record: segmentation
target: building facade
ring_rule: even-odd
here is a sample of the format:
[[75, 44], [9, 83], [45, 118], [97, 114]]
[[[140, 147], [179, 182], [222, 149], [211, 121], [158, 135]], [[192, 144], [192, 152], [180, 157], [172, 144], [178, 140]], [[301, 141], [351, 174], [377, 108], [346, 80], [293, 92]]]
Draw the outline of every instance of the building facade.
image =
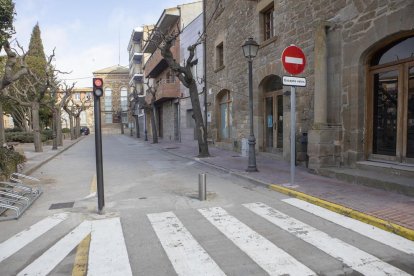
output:
[[130, 110], [129, 97], [130, 93], [129, 84], [130, 80], [129, 73], [129, 68], [123, 67], [118, 65], [103, 69], [93, 72], [93, 76], [99, 78], [103, 78], [103, 84], [104, 94], [101, 98], [101, 115], [102, 113], [101, 121], [103, 129], [114, 130], [121, 129], [121, 123], [126, 129], [130, 124], [132, 118]]
[[[151, 55], [145, 62], [144, 69], [144, 76], [149, 79], [152, 86], [156, 89], [155, 102], [156, 109], [157, 133], [162, 139], [180, 141], [180, 109], [179, 100], [181, 96], [180, 82], [178, 78], [168, 66], [167, 62], [162, 56], [157, 44], [161, 42], [153, 32], [149, 37], [143, 48], [143, 52]], [[194, 3], [179, 5], [175, 7], [164, 10], [158, 21], [154, 26], [154, 31], [169, 34], [179, 32], [187, 27], [202, 11], [202, 2], [194, 2]], [[178, 36], [171, 49], [174, 58], [178, 61], [182, 60], [180, 54], [181, 36]], [[147, 116], [147, 121], [148, 135], [151, 139], [152, 132], [149, 120], [151, 116]], [[146, 93], [146, 102], [150, 104], [152, 96]]]
[[217, 145], [239, 151], [242, 141], [249, 135], [247, 62], [240, 46], [251, 36], [260, 44], [258, 54], [253, 61], [254, 129], [257, 141], [256, 149], [261, 152], [269, 152], [288, 160], [290, 156], [290, 102], [289, 87], [282, 84], [282, 77], [288, 74], [284, 71], [281, 61], [282, 51], [293, 43], [304, 50], [307, 60], [305, 71], [300, 75], [307, 78], [307, 87], [296, 89], [296, 145], [298, 161], [309, 161], [309, 167], [315, 170], [328, 166], [355, 166], [357, 162], [365, 160], [384, 161], [406, 164], [414, 162], [414, 53], [414, 2], [410, 0], [380, 1], [346, 1], [342, 0], [320, 1], [303, 0], [290, 3], [274, 0], [247, 1], [243, 0], [221, 0], [217, 1], [206, 1], [207, 38], [207, 74], [208, 104], [212, 119], [209, 125], [209, 135]]

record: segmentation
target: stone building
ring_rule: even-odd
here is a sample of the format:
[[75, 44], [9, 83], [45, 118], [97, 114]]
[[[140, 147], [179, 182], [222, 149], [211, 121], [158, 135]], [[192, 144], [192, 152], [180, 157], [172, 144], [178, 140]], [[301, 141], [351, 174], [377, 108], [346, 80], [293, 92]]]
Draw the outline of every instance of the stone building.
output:
[[253, 61], [254, 121], [256, 140], [256, 149], [260, 152], [269, 152], [287, 160], [290, 156], [290, 104], [289, 87], [282, 85], [282, 76], [286, 75], [281, 62], [282, 50], [293, 43], [304, 50], [307, 60], [307, 66], [301, 76], [307, 78], [307, 86], [296, 90], [296, 137], [297, 159], [304, 162], [309, 157], [309, 168], [316, 170], [331, 166], [355, 166], [362, 161], [378, 162], [387, 161], [402, 165], [414, 162], [414, 16], [414, 4], [412, 0], [369, 1], [351, 0], [312, 1], [308, 0], [289, 1], [275, 0], [218, 0], [206, 1], [207, 35], [207, 75], [208, 103], [212, 118], [209, 128], [209, 134], [216, 145], [239, 151], [243, 140], [249, 136], [248, 97], [248, 66], [240, 46], [251, 36], [260, 44], [258, 55]]
[[[151, 79], [151, 83], [156, 89], [156, 99], [155, 103], [156, 107], [157, 133], [162, 139], [179, 141], [180, 137], [180, 126], [179, 128], [180, 117], [179, 98], [181, 97], [180, 82], [178, 78], [169, 68], [167, 63], [161, 55], [160, 51], [157, 47], [157, 43], [160, 43], [152, 33], [143, 48], [143, 52], [152, 55], [145, 61], [144, 70], [144, 74], [145, 78]], [[197, 2], [186, 4], [164, 10], [158, 21], [154, 26], [156, 30], [165, 34], [170, 34], [185, 28], [202, 12], [202, 2]], [[180, 50], [181, 40], [178, 36], [171, 50], [175, 59], [178, 61], [182, 60], [180, 56]], [[148, 135], [151, 139], [152, 134], [150, 120], [150, 116], [147, 116], [147, 121]], [[152, 95], [146, 94], [146, 101], [150, 104]]]
[[130, 78], [129, 77], [129, 68], [117, 65], [93, 72], [93, 77], [98, 77], [103, 79], [103, 84], [104, 94], [101, 98], [101, 113], [102, 115], [101, 120], [103, 132], [118, 132], [121, 128], [121, 122], [126, 129], [132, 120], [132, 119], [129, 107], [129, 96], [130, 92], [129, 85]]

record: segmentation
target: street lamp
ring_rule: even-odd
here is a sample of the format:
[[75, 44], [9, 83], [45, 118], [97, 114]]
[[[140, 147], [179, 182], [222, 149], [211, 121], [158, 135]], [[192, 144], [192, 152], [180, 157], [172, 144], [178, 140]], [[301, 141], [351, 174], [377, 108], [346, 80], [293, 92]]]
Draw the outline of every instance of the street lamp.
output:
[[250, 135], [248, 140], [249, 148], [249, 155], [247, 172], [257, 172], [258, 170], [256, 164], [255, 148], [256, 140], [254, 135], [253, 122], [253, 89], [252, 82], [253, 84], [252, 75], [252, 61], [254, 57], [256, 57], [259, 47], [258, 43], [251, 38], [248, 38], [242, 46], [243, 52], [248, 61], [249, 75], [249, 108], [250, 130]]

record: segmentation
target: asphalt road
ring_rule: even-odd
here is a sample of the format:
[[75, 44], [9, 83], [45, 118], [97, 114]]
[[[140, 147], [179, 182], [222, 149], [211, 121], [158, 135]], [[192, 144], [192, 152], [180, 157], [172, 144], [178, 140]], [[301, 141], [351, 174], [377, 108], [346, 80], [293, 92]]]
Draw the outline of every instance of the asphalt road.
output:
[[[325, 275], [414, 275], [414, 243], [395, 236], [315, 207], [201, 164], [195, 161], [178, 157], [127, 136], [109, 135], [103, 137], [105, 203], [104, 214], [97, 215], [94, 136], [89, 136], [36, 171], [33, 176], [40, 178], [44, 193], [19, 220], [0, 222], [0, 275], [73, 275], [82, 275], [87, 268], [89, 275]], [[198, 177], [199, 173], [207, 173], [208, 201], [198, 201]], [[52, 204], [73, 203], [71, 208], [50, 209]]]

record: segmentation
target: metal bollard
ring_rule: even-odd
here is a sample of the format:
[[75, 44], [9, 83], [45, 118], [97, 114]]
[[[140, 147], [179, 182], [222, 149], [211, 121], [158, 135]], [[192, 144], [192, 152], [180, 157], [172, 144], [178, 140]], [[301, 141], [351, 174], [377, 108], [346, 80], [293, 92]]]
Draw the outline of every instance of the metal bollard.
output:
[[206, 188], [206, 175], [205, 173], [201, 173], [200, 175], [199, 173], [199, 200], [202, 201], [206, 200], [207, 193]]

